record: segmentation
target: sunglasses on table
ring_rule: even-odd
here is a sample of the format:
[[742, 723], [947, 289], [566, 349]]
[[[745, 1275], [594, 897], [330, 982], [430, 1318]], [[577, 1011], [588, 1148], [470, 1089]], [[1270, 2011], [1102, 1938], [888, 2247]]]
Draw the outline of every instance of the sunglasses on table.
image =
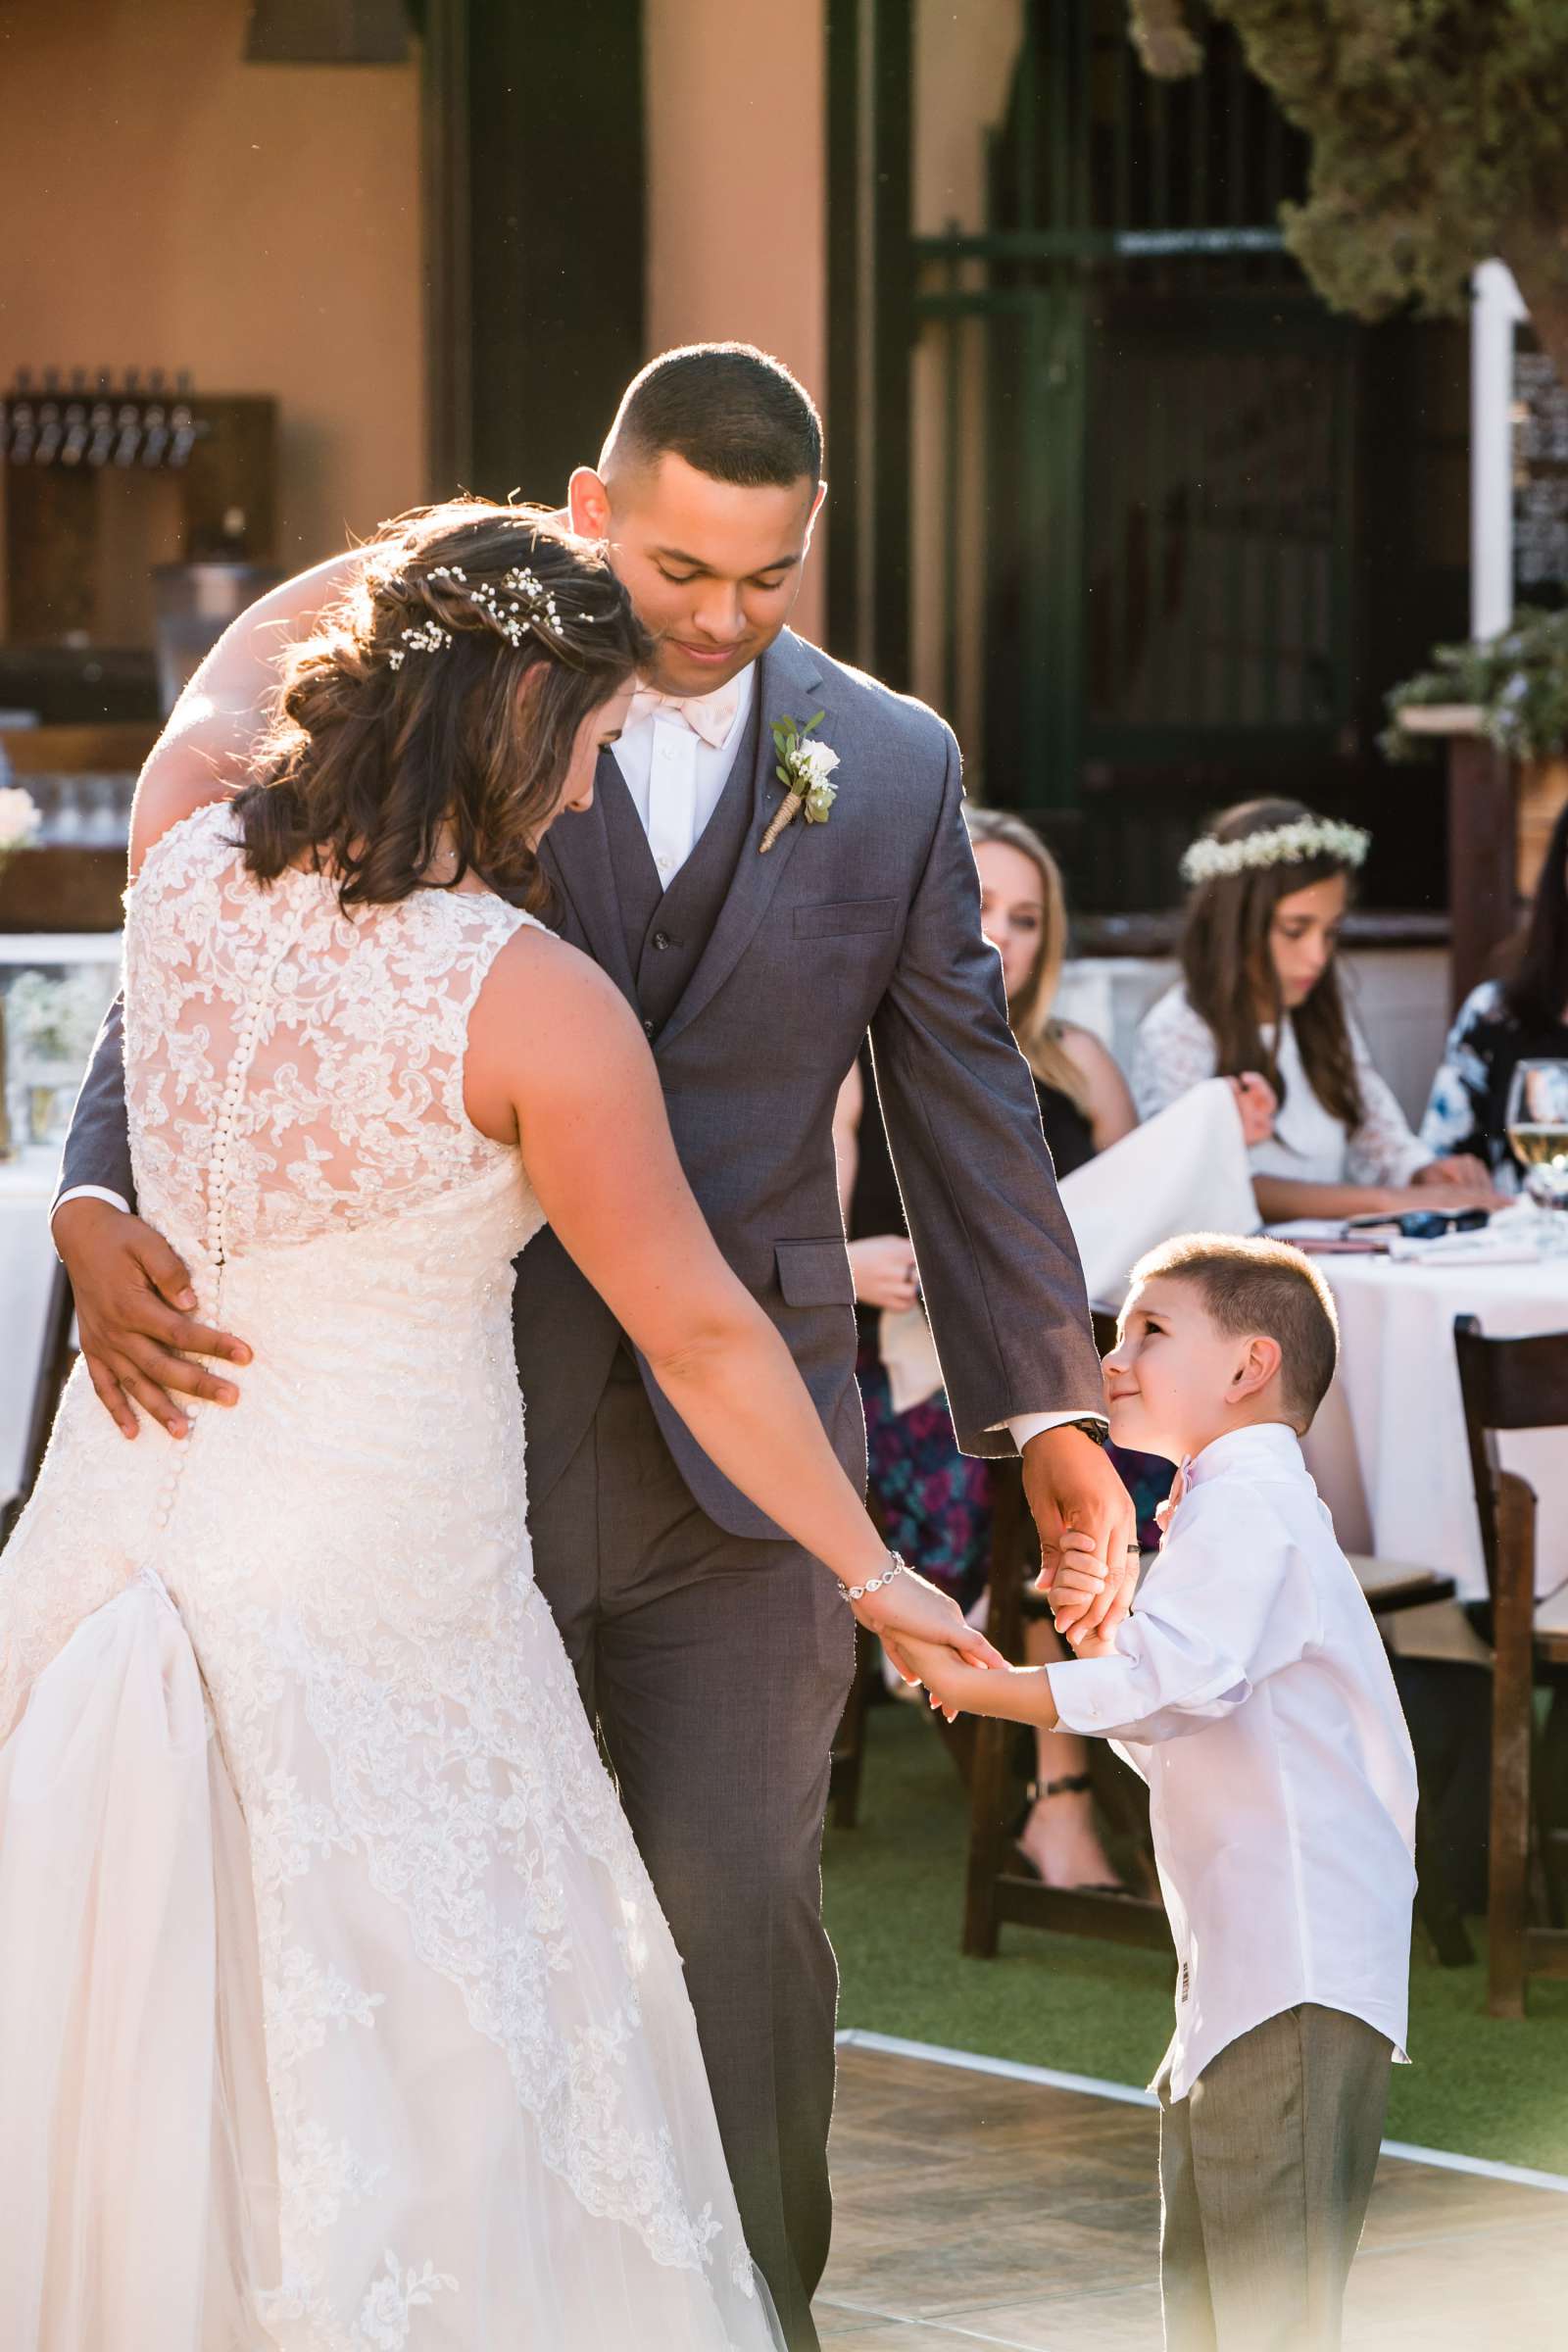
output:
[[1482, 1206], [1459, 1209], [1424, 1209], [1392, 1214], [1385, 1212], [1370, 1212], [1350, 1217], [1345, 1220], [1347, 1233], [1393, 1229], [1408, 1240], [1436, 1240], [1454, 1234], [1482, 1230], [1489, 1223], [1491, 1212]]

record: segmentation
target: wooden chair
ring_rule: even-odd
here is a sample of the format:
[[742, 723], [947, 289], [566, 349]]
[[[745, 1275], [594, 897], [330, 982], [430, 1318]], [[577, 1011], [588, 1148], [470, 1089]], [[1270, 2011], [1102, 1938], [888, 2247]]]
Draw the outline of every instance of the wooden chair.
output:
[[[1424, 1794], [1418, 1802], [1415, 1835], [1416, 1888], [1415, 1911], [1430, 1938], [1439, 1964], [1446, 1967], [1471, 1966], [1475, 1956], [1461, 1903], [1453, 1890]], [[1389, 1561], [1372, 1555], [1347, 1554], [1373, 1615], [1386, 1635], [1386, 1620], [1405, 1611], [1453, 1600], [1456, 1590], [1453, 1578], [1421, 1566]]]
[[855, 1630], [856, 1657], [851, 1688], [831, 1750], [829, 1791], [829, 1811], [834, 1827], [850, 1830], [858, 1826], [858, 1807], [864, 1761], [866, 1716], [872, 1677], [876, 1671], [876, 1640], [857, 1623]]
[[[971, 1813], [962, 1950], [971, 1956], [995, 1957], [1001, 1924], [1006, 1922], [1169, 1951], [1170, 1939], [1164, 1908], [1157, 1899], [1048, 1886], [1018, 1867], [1008, 1827], [1014, 1807], [1013, 1775], [1008, 1767], [1018, 1727], [989, 1718], [975, 1718], [970, 1785]], [[1024, 1629], [1030, 1622], [1050, 1619], [1049, 1602], [1032, 1588], [1040, 1562], [1018, 1462], [998, 1464], [989, 1582], [990, 1603], [987, 1632], [997, 1647], [1014, 1664], [1024, 1660]], [[1097, 1795], [1112, 1821], [1135, 1832], [1147, 1848], [1147, 1801], [1141, 1785], [1100, 1740], [1089, 1742]]]
[[[867, 1712], [881, 1668], [877, 1640], [857, 1623], [855, 1668], [851, 1688], [831, 1750], [829, 1796], [830, 1818], [837, 1829], [857, 1828], [865, 1752]], [[939, 1714], [922, 1705], [922, 1712], [936, 1730], [964, 1786], [969, 1784], [975, 1732], [974, 1719], [961, 1715], [952, 1726]], [[885, 1541], [886, 1532], [874, 1495], [868, 1501], [868, 1513]]]
[[[1568, 1444], [1568, 1332], [1514, 1339], [1487, 1339], [1474, 1316], [1456, 1318], [1455, 1344], [1490, 1600], [1490, 1636], [1494, 1650], [1489, 1900], [1489, 2008], [1494, 2016], [1522, 2017], [1530, 1976], [1568, 1977], [1568, 1931], [1563, 1928], [1558, 1869], [1568, 1850], [1568, 1827], [1547, 1817], [1545, 1760], [1568, 1743], [1568, 1610], [1560, 1598], [1538, 1607], [1535, 1587], [1536, 1494], [1524, 1479], [1501, 1468], [1495, 1444], [1498, 1432], [1562, 1426]], [[1536, 1733], [1536, 1690], [1543, 1685], [1552, 1692], [1545, 1739]], [[1532, 1876], [1537, 1878], [1548, 1924], [1531, 1922]]]

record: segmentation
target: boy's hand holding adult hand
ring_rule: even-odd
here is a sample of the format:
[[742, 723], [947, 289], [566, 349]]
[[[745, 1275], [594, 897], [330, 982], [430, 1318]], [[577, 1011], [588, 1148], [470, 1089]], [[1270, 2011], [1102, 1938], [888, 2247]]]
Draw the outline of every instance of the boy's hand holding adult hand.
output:
[[98, 1397], [127, 1440], [139, 1434], [133, 1402], [178, 1439], [188, 1434], [188, 1416], [174, 1398], [181, 1394], [228, 1405], [238, 1402], [239, 1390], [191, 1358], [212, 1357], [248, 1365], [252, 1352], [241, 1340], [194, 1320], [196, 1298], [187, 1267], [157, 1232], [140, 1218], [93, 1198], [65, 1202], [53, 1220], [54, 1239], [72, 1284], [83, 1358]]
[[[1066, 1423], [1029, 1439], [1022, 1455], [1025, 1493], [1040, 1535], [1042, 1566], [1036, 1587], [1051, 1595], [1059, 1630], [1070, 1638], [1072, 1627], [1081, 1623], [1089, 1630], [1114, 1626], [1127, 1612], [1137, 1581], [1136, 1518], [1132, 1499], [1102, 1446], [1083, 1430]], [[1065, 1545], [1068, 1534], [1090, 1539], [1088, 1544]], [[1087, 1584], [1097, 1565], [1099, 1574], [1092, 1592]], [[1072, 1574], [1061, 1582], [1058, 1596], [1058, 1579], [1069, 1566]]]
[[[1064, 1628], [1058, 1619], [1058, 1631], [1062, 1631], [1077, 1658], [1096, 1658], [1115, 1655], [1117, 1651], [1114, 1624], [1091, 1627], [1086, 1619], [1080, 1619]], [[1064, 1538], [1064, 1552], [1069, 1560], [1077, 1547], [1087, 1544], [1088, 1539], [1069, 1535]], [[1072, 1567], [1064, 1565], [1063, 1576], [1072, 1575]]]

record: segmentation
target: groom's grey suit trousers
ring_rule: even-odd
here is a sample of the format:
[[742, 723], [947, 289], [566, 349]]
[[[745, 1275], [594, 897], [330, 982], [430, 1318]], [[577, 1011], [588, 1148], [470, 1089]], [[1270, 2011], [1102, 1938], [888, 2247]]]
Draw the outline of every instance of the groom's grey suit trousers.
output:
[[[681, 1163], [725, 1258], [785, 1340], [847, 1473], [864, 1480], [864, 1427], [854, 1374], [856, 1332], [831, 1134], [836, 1095], [869, 1029], [876, 1083], [956, 1424], [967, 1451], [1008, 1453], [1010, 1415], [1096, 1410], [1102, 1390], [1077, 1256], [1055, 1191], [1032, 1080], [1008, 1034], [997, 955], [984, 943], [955, 739], [931, 712], [833, 662], [785, 631], [759, 662], [753, 728], [705, 831], [665, 892], [614, 760], [602, 759], [593, 808], [561, 817], [542, 847], [563, 934], [598, 961], [635, 1008], [651, 1041]], [[613, 1318], [548, 1230], [519, 1260], [514, 1309], [537, 1573], [596, 1709], [631, 1820], [681, 1949], [746, 2232], [779, 2307], [792, 2352], [814, 2352], [808, 2305], [828, 2250], [826, 2137], [833, 2079], [834, 1969], [820, 1924], [817, 1863], [831, 1737], [851, 1674], [852, 1620], [830, 1578], [719, 1473], [626, 1349]], [[64, 1182], [131, 1193], [119, 1019], [108, 1024], [68, 1138]], [[780, 801], [770, 726], [820, 715], [812, 738], [839, 754], [830, 822], [792, 824], [765, 858], [758, 845]]]
[[820, 1845], [831, 1742], [852, 1677], [855, 1626], [832, 1578], [796, 1545], [730, 1536], [695, 1503], [661, 1432], [632, 1357], [620, 1354], [585, 1439], [551, 1493], [531, 1512], [536, 1572], [600, 1730], [632, 1829], [682, 1958], [748, 2246], [769, 2283], [791, 2347], [815, 2347], [808, 2299], [826, 2261], [831, 2218], [825, 2147], [833, 2098], [837, 1972], [820, 1915]]

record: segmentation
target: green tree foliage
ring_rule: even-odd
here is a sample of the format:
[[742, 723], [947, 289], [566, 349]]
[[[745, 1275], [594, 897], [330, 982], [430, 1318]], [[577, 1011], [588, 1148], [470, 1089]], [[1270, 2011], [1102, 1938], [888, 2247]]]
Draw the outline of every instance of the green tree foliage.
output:
[[[1409, 304], [1441, 316], [1463, 312], [1468, 274], [1478, 262], [1498, 256], [1511, 268], [1540, 338], [1568, 384], [1568, 0], [1208, 0], [1208, 14], [1235, 26], [1250, 69], [1313, 143], [1309, 200], [1283, 208], [1288, 246], [1332, 306], [1372, 320]], [[1131, 0], [1132, 36], [1149, 71], [1174, 77], [1196, 72], [1202, 54], [1193, 29], [1202, 0]]]

